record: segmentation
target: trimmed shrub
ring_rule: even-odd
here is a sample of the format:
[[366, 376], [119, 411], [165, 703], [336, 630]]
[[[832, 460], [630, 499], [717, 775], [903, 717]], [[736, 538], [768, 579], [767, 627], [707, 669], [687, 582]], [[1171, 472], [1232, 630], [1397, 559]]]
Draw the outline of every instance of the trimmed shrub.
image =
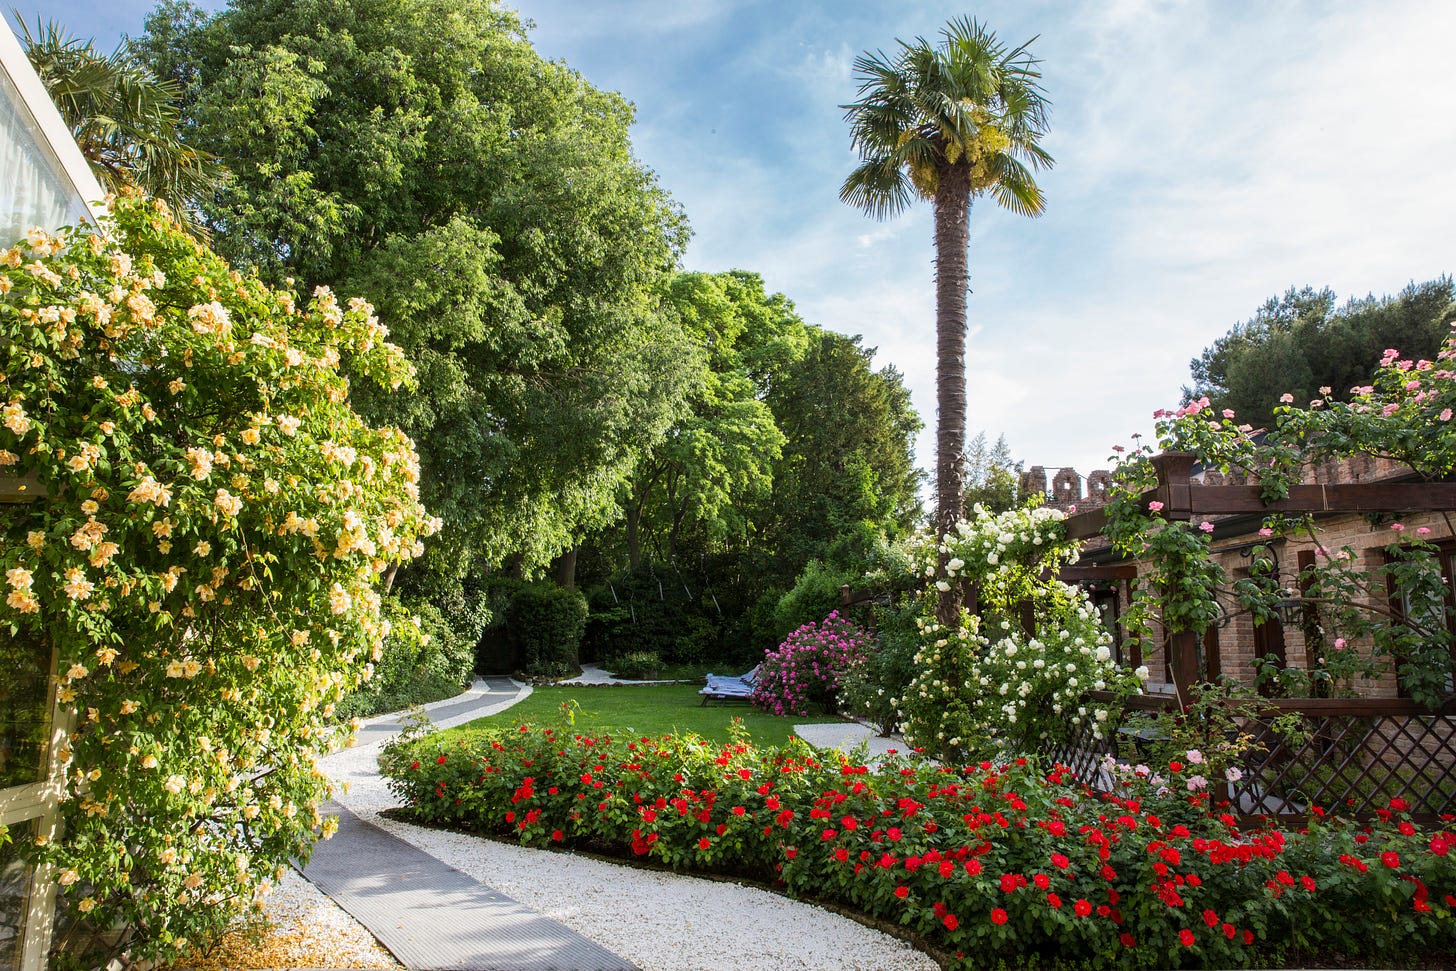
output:
[[586, 624], [587, 601], [579, 591], [567, 589], [547, 580], [522, 586], [513, 595], [506, 609], [506, 638], [521, 669], [527, 674], [550, 676], [565, 675], [579, 670], [578, 650]]
[[647, 680], [657, 678], [663, 662], [655, 652], [632, 652], [610, 660], [606, 666], [609, 673], [618, 678], [637, 680]]
[[840, 608], [840, 586], [854, 583], [863, 574], [829, 565], [817, 559], [809, 561], [797, 579], [793, 588], [779, 598], [774, 610], [773, 623], [775, 637], [781, 639], [803, 625], [815, 623]]

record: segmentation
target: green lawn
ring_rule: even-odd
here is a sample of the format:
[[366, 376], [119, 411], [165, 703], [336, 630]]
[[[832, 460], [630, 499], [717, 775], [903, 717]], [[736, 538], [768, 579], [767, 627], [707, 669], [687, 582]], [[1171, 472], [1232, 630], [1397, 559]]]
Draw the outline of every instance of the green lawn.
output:
[[728, 741], [732, 719], [741, 719], [756, 743], [782, 746], [792, 735], [793, 723], [832, 722], [839, 719], [821, 716], [774, 717], [750, 705], [739, 703], [701, 707], [697, 684], [599, 687], [557, 686], [537, 688], [527, 699], [497, 715], [479, 719], [452, 731], [464, 732], [487, 727], [496, 728], [524, 723], [563, 723], [562, 705], [574, 700], [578, 706], [573, 731], [586, 734], [656, 736], [672, 732], [692, 732], [712, 741]]

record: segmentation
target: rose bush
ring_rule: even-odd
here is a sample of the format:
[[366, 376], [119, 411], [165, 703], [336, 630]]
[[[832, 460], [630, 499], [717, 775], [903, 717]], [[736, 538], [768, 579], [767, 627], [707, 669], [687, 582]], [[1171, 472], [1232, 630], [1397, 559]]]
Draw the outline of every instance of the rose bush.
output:
[[610, 738], [530, 725], [516, 730], [411, 739], [387, 747], [380, 761], [392, 787], [419, 820], [458, 825], [539, 845], [604, 847], [671, 866], [754, 875], [792, 894], [849, 906], [914, 931], [951, 955], [954, 967], [1065, 962], [1071, 967], [1186, 967], [1277, 966], [1282, 959], [1309, 952], [1380, 963], [1438, 957], [1456, 947], [1456, 836], [1449, 826], [1430, 832], [1414, 827], [1398, 801], [1368, 825], [1314, 815], [1306, 829], [1239, 828], [1190, 754], [1153, 772], [1129, 772], [1113, 796], [1095, 794], [1059, 767], [1044, 773], [1025, 760], [949, 767], [911, 755], [887, 759], [876, 768], [802, 745], [758, 749], [741, 737], [722, 747], [691, 737]]
[[[1169, 631], [1203, 632], [1230, 608], [1267, 619], [1279, 603], [1301, 603], [1303, 636], [1318, 652], [1311, 671], [1271, 671], [1282, 688], [1316, 694], [1351, 691], [1358, 680], [1394, 676], [1407, 696], [1433, 708], [1447, 699], [1453, 671], [1451, 628], [1446, 586], [1429, 526], [1408, 530], [1398, 519], [1377, 524], [1388, 536], [1380, 563], [1356, 556], [1352, 549], [1331, 549], [1322, 541], [1313, 515], [1269, 514], [1259, 531], [1260, 543], [1252, 552], [1250, 576], [1232, 583], [1209, 553], [1213, 523], [1168, 521], [1162, 504], [1144, 495], [1156, 482], [1152, 445], [1141, 445], [1119, 458], [1107, 506], [1107, 535], [1121, 554], [1148, 564], [1131, 609], [1122, 618], [1131, 636], [1154, 646]], [[1310, 468], [1360, 455], [1381, 456], [1407, 464], [1421, 479], [1439, 481], [1456, 472], [1456, 436], [1451, 429], [1456, 406], [1456, 337], [1448, 337], [1434, 360], [1404, 359], [1397, 348], [1386, 349], [1369, 384], [1352, 388], [1350, 401], [1337, 401], [1330, 387], [1304, 406], [1285, 393], [1274, 411], [1273, 427], [1256, 431], [1231, 411], [1214, 414], [1206, 397], [1155, 413], [1158, 450], [1190, 453], [1205, 468], [1238, 473], [1259, 484], [1265, 502], [1283, 501]], [[1294, 575], [1257, 567], [1275, 562], [1270, 553], [1284, 539], [1309, 540], [1316, 562]], [[1392, 589], [1404, 602], [1399, 610], [1388, 609]]]
[[232, 269], [174, 225], [162, 207], [135, 199], [118, 199], [101, 227], [30, 233], [26, 241], [0, 253], [0, 471], [27, 481], [35, 502], [5, 506], [0, 558], [7, 591], [0, 618], [10, 635], [43, 640], [57, 651], [67, 737], [58, 757], [64, 770], [61, 835], [41, 834], [27, 855], [55, 868], [68, 933], [57, 940], [55, 962], [105, 963], [85, 950], [100, 931], [135, 957], [171, 957], [202, 946], [238, 912], [261, 898], [291, 857], [305, 857], [325, 825], [318, 809], [330, 790], [314, 761], [350, 734], [331, 717], [333, 704], [369, 674], [388, 630], [375, 584], [387, 566], [419, 555], [421, 538], [437, 527], [417, 501], [418, 464], [409, 440], [397, 430], [368, 428], [351, 410], [342, 365], [361, 378], [396, 386], [410, 375], [365, 301], [340, 301], [322, 286], [306, 302]]
[[1077, 545], [1066, 540], [1062, 512], [1045, 507], [1018, 509], [995, 515], [977, 504], [972, 521], [963, 521], [937, 544], [927, 540], [919, 547], [916, 566], [923, 577], [934, 578], [939, 553], [947, 555], [949, 581], [975, 584], [978, 614], [963, 610], [959, 626], [950, 630], [936, 620], [935, 585], [923, 593], [918, 620], [922, 646], [915, 657], [918, 672], [897, 702], [907, 741], [952, 760], [1003, 749], [1033, 751], [1064, 738], [1069, 725], [1089, 724], [1095, 731], [1116, 721], [1109, 706], [1089, 707], [1079, 700], [1090, 690], [1107, 690], [1123, 695], [1139, 690], [1138, 678], [1119, 668], [1111, 658], [1111, 639], [1085, 592], [1055, 579], [1061, 565], [1077, 561]]
[[758, 683], [752, 695], [753, 703], [768, 712], [779, 715], [805, 715], [815, 703], [833, 711], [845, 670], [864, 659], [873, 643], [872, 636], [834, 611], [821, 622], [805, 624], [789, 634], [777, 649], [766, 652], [760, 667]]

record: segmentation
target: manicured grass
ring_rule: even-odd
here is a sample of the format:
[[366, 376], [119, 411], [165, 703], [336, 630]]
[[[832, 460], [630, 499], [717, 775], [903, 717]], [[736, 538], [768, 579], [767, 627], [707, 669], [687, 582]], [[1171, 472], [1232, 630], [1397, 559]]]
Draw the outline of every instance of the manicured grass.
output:
[[562, 706], [574, 701], [578, 707], [571, 731], [584, 734], [636, 735], [654, 737], [668, 733], [694, 733], [712, 741], [727, 742], [732, 719], [741, 719], [756, 743], [779, 746], [790, 740], [793, 723], [832, 722], [839, 719], [822, 716], [775, 717], [747, 704], [720, 705], [716, 702], [701, 708], [697, 684], [599, 687], [557, 686], [538, 688], [527, 699], [497, 715], [471, 722], [453, 731], [461, 732], [529, 723], [566, 724]]

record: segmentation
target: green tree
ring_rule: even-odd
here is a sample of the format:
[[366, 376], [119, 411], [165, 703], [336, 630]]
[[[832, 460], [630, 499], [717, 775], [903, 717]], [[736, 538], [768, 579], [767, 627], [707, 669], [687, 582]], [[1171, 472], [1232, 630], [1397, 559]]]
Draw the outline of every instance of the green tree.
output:
[[785, 366], [766, 398], [787, 441], [775, 469], [772, 503], [761, 517], [760, 533], [771, 538], [772, 560], [760, 569], [788, 587], [812, 558], [862, 572], [865, 559], [877, 543], [908, 531], [920, 512], [917, 494], [921, 475], [914, 462], [913, 441], [922, 427], [897, 368], [873, 368], [874, 349], [861, 346], [860, 340], [812, 326], [808, 348], [801, 357]]
[[446, 521], [448, 538], [426, 559], [432, 574], [457, 579], [472, 568], [540, 568], [619, 515], [617, 496], [640, 456], [680, 415], [691, 349], [659, 303], [688, 232], [680, 212], [630, 151], [631, 105], [533, 50], [519, 17], [490, 0], [240, 0], [211, 18], [174, 1], [149, 18], [146, 48], [154, 64], [189, 91], [187, 114], [202, 144], [227, 159], [235, 175], [206, 212], [223, 252], [275, 279], [331, 280], [376, 297], [378, 312], [420, 373], [420, 391], [408, 400], [360, 395], [361, 411], [409, 430], [421, 451], [425, 497]]
[[[987, 193], [999, 204], [1022, 215], [1040, 216], [1046, 203], [1032, 171], [1052, 165], [1052, 157], [1038, 144], [1046, 129], [1047, 102], [1040, 86], [1039, 62], [1028, 53], [1029, 41], [1010, 50], [978, 22], [961, 17], [943, 28], [938, 46], [920, 38], [910, 44], [900, 40], [897, 54], [864, 53], [854, 61], [859, 100], [844, 106], [860, 163], [841, 185], [840, 198], [881, 220], [900, 214], [916, 196], [933, 202], [935, 222], [937, 332], [937, 408], [936, 529], [948, 533], [962, 516], [962, 482], [966, 427], [965, 345], [969, 210], [973, 199]], [[941, 596], [942, 621], [951, 623], [960, 606], [955, 585]]]
[[987, 446], [986, 432], [981, 431], [971, 441], [967, 450], [964, 496], [964, 505], [967, 510], [979, 503], [991, 513], [1003, 513], [1015, 508], [1022, 502], [1020, 475], [1023, 463], [1014, 461], [1004, 435], [999, 436], [994, 445]]
[[735, 271], [721, 274], [685, 273], [674, 278], [667, 300], [695, 350], [693, 375], [687, 410], [660, 443], [642, 457], [626, 490], [624, 531], [628, 569], [639, 569], [645, 544], [658, 559], [674, 563], [689, 536], [709, 548], [731, 536], [743, 537], [749, 527], [748, 513], [768, 495], [784, 438], [764, 397], [784, 362], [802, 354], [809, 332], [782, 295], [767, 296], [758, 275]]
[[1183, 389], [1184, 404], [1207, 397], [1215, 410], [1233, 409], [1239, 421], [1257, 428], [1270, 426], [1281, 395], [1289, 392], [1299, 404], [1327, 396], [1321, 389], [1328, 388], [1334, 400], [1349, 401], [1354, 388], [1368, 383], [1385, 348], [1397, 349], [1401, 358], [1433, 360], [1456, 315], [1456, 289], [1448, 276], [1420, 284], [1411, 283], [1396, 296], [1354, 298], [1338, 309], [1332, 289], [1291, 288], [1281, 297], [1270, 298], [1249, 320], [1237, 324], [1189, 363], [1195, 384]]

